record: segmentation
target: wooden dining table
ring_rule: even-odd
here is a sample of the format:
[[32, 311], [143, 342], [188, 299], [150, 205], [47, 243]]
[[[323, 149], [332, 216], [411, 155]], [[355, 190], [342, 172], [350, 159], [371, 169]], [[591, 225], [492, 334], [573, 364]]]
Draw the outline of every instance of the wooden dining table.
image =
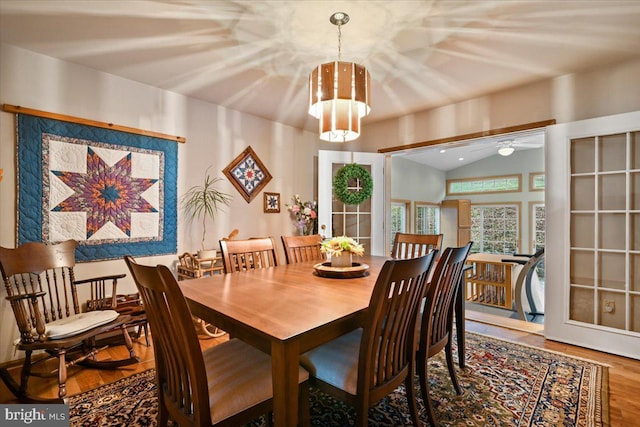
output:
[[330, 278], [317, 276], [314, 266], [318, 261], [285, 265], [269, 268], [199, 278], [178, 282], [190, 306], [192, 314], [226, 331], [232, 336], [240, 339], [270, 354], [272, 358], [274, 420], [276, 426], [296, 426], [298, 413], [298, 360], [300, 354], [342, 335], [360, 326], [363, 314], [367, 308], [376, 279], [387, 257], [377, 256], [364, 256], [353, 260], [369, 267], [367, 276], [354, 278]]

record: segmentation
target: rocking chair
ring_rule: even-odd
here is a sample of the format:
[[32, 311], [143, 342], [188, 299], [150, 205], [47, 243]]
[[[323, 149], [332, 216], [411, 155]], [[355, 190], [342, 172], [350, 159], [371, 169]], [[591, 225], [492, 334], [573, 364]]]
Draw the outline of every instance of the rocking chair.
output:
[[[74, 365], [105, 369], [113, 369], [138, 362], [127, 328], [132, 316], [118, 313], [115, 309], [82, 311], [78, 295], [78, 287], [90, 285], [92, 289], [86, 291], [93, 296], [102, 294], [107, 283], [112, 282], [114, 296], [117, 280], [125, 275], [108, 276], [76, 283], [74, 275], [76, 241], [70, 240], [58, 244], [26, 243], [14, 249], [0, 247], [0, 269], [10, 304], [14, 314], [20, 334], [16, 348], [26, 352], [19, 385], [6, 368], [0, 369], [0, 376], [12, 393], [22, 401], [43, 401], [27, 394], [29, 376], [49, 377], [57, 375], [59, 385], [57, 402], [63, 402], [66, 395], [67, 368]], [[96, 336], [120, 330], [130, 357], [126, 359], [97, 361], [96, 354], [107, 347], [96, 348]], [[52, 358], [58, 358], [58, 368], [50, 372], [44, 372], [42, 368], [32, 372], [32, 368]], [[43, 351], [46, 357], [32, 357], [33, 351]]]

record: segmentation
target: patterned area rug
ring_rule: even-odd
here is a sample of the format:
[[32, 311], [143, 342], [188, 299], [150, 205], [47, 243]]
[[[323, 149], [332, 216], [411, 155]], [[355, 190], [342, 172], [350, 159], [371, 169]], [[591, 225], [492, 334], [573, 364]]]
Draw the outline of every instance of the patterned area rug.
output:
[[[457, 375], [464, 393], [460, 396], [456, 395], [449, 379], [443, 354], [429, 361], [432, 398], [436, 406], [436, 416], [442, 426], [608, 426], [608, 368], [595, 363], [467, 332], [467, 367]], [[146, 371], [70, 398], [71, 426], [156, 426], [157, 400], [153, 369]], [[311, 392], [311, 417], [313, 426], [354, 426], [355, 410], [313, 388]], [[369, 426], [404, 426], [411, 424], [403, 386], [369, 410]], [[422, 400], [417, 399], [421, 418], [427, 424]], [[265, 426], [264, 420], [258, 418], [250, 426]], [[420, 395], [418, 385], [416, 395]]]

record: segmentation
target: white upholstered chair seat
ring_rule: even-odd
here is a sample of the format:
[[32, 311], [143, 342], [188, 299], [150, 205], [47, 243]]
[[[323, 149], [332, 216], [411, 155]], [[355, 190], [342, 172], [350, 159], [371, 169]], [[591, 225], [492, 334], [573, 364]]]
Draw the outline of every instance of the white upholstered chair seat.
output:
[[59, 339], [66, 338], [108, 323], [118, 318], [119, 313], [114, 310], [99, 310], [73, 315], [69, 317], [60, 319], [46, 324], [46, 330], [45, 334], [48, 339]]

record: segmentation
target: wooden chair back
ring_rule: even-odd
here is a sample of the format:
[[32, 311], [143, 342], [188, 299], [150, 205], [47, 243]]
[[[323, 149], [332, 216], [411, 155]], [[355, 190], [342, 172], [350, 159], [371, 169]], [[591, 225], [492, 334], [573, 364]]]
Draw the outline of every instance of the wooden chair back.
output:
[[428, 371], [427, 360], [444, 349], [446, 349], [446, 360], [450, 376], [456, 392], [460, 394], [460, 390], [454, 368], [452, 354], [453, 322], [455, 299], [458, 294], [458, 287], [462, 285], [465, 264], [473, 242], [469, 242], [466, 246], [445, 249], [436, 266], [430, 283], [427, 288], [425, 305], [420, 322], [418, 349], [416, 359], [416, 363], [420, 379], [421, 391], [431, 425], [437, 425], [433, 406], [429, 396]]
[[421, 338], [431, 350], [436, 352], [442, 349], [441, 343], [449, 337], [453, 323], [454, 304], [456, 292], [462, 281], [463, 271], [472, 243], [470, 242], [462, 247], [445, 249], [444, 253], [435, 268], [432, 279], [427, 291], [427, 297], [421, 330], [427, 332], [422, 334]]
[[413, 353], [410, 349], [415, 348], [414, 335], [418, 309], [425, 293], [427, 278], [436, 252], [431, 252], [425, 256], [404, 260], [390, 260], [386, 261], [377, 279], [370, 301], [365, 320], [359, 359], [358, 390], [367, 390], [366, 394], [385, 396], [399, 385], [398, 379], [407, 373], [413, 361]]
[[396, 259], [404, 259], [422, 256], [435, 249], [440, 251], [444, 234], [420, 234], [396, 233], [391, 256]]
[[287, 264], [292, 264], [302, 262], [318, 260], [319, 261], [323, 261], [327, 259], [326, 254], [320, 251], [322, 241], [322, 237], [318, 234], [313, 235], [293, 236], [281, 236], [282, 241], [285, 252], [286, 260]]
[[[0, 248], [0, 266], [6, 291], [17, 322], [21, 338], [25, 343], [34, 341], [33, 331], [37, 326], [44, 334], [44, 324], [67, 317], [80, 312], [76, 289], [72, 284], [74, 280], [75, 250], [77, 242], [70, 240], [56, 245], [46, 245], [39, 243], [26, 243], [14, 249], [10, 248]], [[24, 299], [16, 298], [31, 294], [36, 307]], [[35, 311], [39, 307], [40, 317]]]
[[224, 265], [225, 273], [230, 273], [254, 269], [273, 267], [280, 264], [278, 252], [275, 241], [271, 236], [264, 238], [253, 238], [246, 240], [220, 240], [220, 246]]
[[210, 425], [211, 421], [207, 375], [203, 357], [188, 305], [171, 271], [165, 266], [160, 265], [153, 267], [137, 264], [131, 256], [126, 256], [125, 261], [132, 275], [145, 306], [149, 323], [153, 333], [153, 344], [156, 367], [156, 372], [161, 403], [171, 418], [181, 425]]

